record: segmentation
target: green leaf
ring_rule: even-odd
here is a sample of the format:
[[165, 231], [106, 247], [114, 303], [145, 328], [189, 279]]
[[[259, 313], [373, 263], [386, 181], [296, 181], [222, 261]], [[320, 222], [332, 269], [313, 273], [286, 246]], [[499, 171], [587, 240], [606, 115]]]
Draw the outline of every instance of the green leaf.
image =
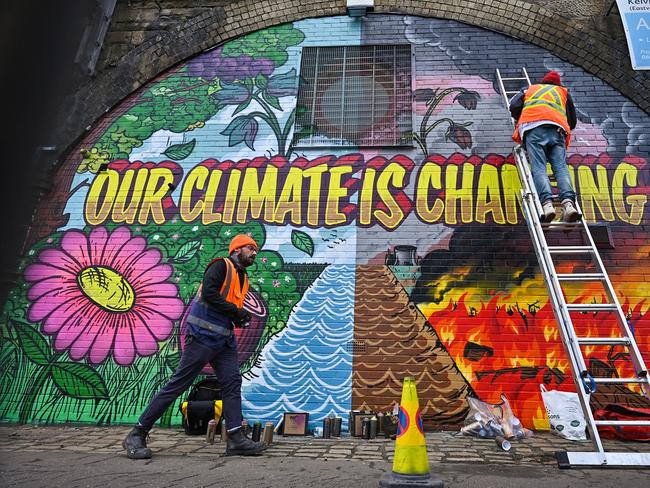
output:
[[101, 376], [92, 368], [86, 364], [66, 362], [56, 362], [51, 364], [51, 376], [56, 385], [65, 395], [80, 399], [109, 399], [107, 388]]
[[50, 360], [50, 348], [44, 336], [30, 325], [26, 323], [14, 321], [14, 329], [21, 347], [21, 348], [30, 361], [43, 366], [48, 364]]
[[304, 232], [296, 230], [292, 230], [291, 237], [291, 241], [294, 246], [298, 249], [304, 252], [310, 256], [313, 256], [314, 250], [314, 244], [312, 239], [309, 235]]
[[234, 116], [240, 112], [246, 109], [250, 104], [252, 100], [252, 98], [249, 98], [240, 104], [238, 106], [232, 115]]
[[267, 92], [263, 92], [263, 97], [266, 102], [271, 106], [277, 110], [283, 111], [282, 110], [282, 108], [277, 97], [272, 95]]
[[194, 240], [188, 242], [181, 246], [174, 256], [170, 261], [177, 263], [183, 263], [187, 262], [194, 257], [199, 249], [201, 244], [201, 240]]
[[166, 156], [172, 160], [176, 161], [185, 159], [191, 154], [194, 149], [196, 143], [196, 139], [192, 139], [191, 141], [186, 143], [173, 145], [168, 147], [163, 153]]

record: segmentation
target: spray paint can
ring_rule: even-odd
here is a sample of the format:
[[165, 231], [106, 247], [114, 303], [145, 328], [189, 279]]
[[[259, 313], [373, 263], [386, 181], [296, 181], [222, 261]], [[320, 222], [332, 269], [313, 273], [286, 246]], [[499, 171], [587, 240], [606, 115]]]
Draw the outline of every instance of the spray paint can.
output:
[[508, 440], [501, 436], [497, 435], [495, 439], [496, 444], [503, 450], [508, 452], [511, 448], [511, 444]]
[[221, 442], [226, 442], [228, 437], [227, 429], [225, 419], [222, 419], [221, 426]]
[[217, 425], [216, 420], [212, 419], [208, 422], [206, 436], [206, 441], [210, 444], [214, 444]]
[[274, 426], [272, 422], [266, 422], [263, 433], [263, 443], [267, 445], [271, 444], [273, 440], [273, 436]]
[[370, 420], [370, 429], [369, 438], [371, 439], [375, 439], [377, 435], [378, 427], [378, 420], [374, 415]]
[[460, 431], [463, 435], [474, 435], [474, 433], [482, 428], [482, 426], [481, 422], [477, 421], [469, 424], [461, 428]]
[[332, 437], [341, 437], [342, 418], [337, 416], [332, 419], [333, 424], [332, 433]]
[[261, 422], [257, 421], [253, 423], [252, 436], [252, 441], [257, 442], [259, 442], [261, 434], [262, 428]]
[[323, 438], [328, 439], [331, 437], [331, 422], [332, 424], [330, 417], [325, 417], [323, 420]]
[[376, 415], [378, 423], [377, 428], [377, 434], [383, 434], [384, 430], [384, 416], [383, 412], [380, 412]]
[[243, 420], [241, 426], [241, 430], [243, 435], [246, 436], [248, 435], [249, 429], [249, 425], [247, 421], [245, 420]]
[[361, 437], [365, 439], [369, 439], [370, 437], [370, 419], [365, 417], [362, 421]]

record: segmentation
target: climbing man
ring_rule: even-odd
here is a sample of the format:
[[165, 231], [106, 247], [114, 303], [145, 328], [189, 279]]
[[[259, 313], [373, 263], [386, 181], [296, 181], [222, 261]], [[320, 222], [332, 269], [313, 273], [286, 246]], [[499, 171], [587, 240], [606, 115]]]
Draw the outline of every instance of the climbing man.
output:
[[570, 143], [572, 129], [576, 127], [576, 111], [569, 90], [561, 84], [560, 74], [555, 71], [549, 71], [539, 83], [523, 89], [513, 97], [510, 103], [510, 112], [517, 122], [513, 136], [513, 141], [524, 145], [530, 161], [533, 179], [543, 210], [545, 223], [552, 221], [556, 215], [552, 200], [552, 191], [550, 181], [546, 171], [546, 163], [550, 163], [556, 180], [563, 212], [562, 219], [566, 222], [574, 222], [581, 217], [575, 206], [575, 194], [569, 174], [566, 158], [566, 151]]

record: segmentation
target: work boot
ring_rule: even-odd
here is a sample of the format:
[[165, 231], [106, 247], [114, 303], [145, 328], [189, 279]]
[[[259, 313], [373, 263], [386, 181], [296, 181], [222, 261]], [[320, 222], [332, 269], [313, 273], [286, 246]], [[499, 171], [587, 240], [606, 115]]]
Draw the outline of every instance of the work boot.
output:
[[569, 199], [564, 199], [562, 202], [563, 212], [563, 216], [562, 218], [564, 222], [574, 222], [580, 219], [580, 215], [575, 207], [574, 202]]
[[255, 442], [249, 439], [242, 433], [242, 429], [239, 429], [233, 432], [228, 432], [226, 451], [226, 456], [237, 455], [241, 455], [245, 456], [250, 455], [258, 455], [268, 447], [266, 445], [259, 442]]
[[130, 459], [148, 459], [152, 457], [152, 451], [147, 447], [146, 440], [148, 436], [148, 430], [138, 425], [137, 424], [129, 433], [122, 443], [127, 452], [127, 457]]
[[555, 217], [556, 215], [555, 210], [553, 204], [551, 200], [548, 200], [543, 203], [542, 207], [543, 213], [543, 221], [547, 223], [552, 221]]

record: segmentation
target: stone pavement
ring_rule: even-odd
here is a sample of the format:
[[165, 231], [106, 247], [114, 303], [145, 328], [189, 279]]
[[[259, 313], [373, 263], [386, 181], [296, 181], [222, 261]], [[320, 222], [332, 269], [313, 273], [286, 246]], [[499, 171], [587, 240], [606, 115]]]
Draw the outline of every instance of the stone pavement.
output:
[[[366, 440], [355, 438], [326, 439], [275, 436], [273, 445], [261, 456], [253, 458], [224, 457], [225, 443], [206, 444], [203, 436], [186, 436], [180, 428], [153, 429], [149, 444], [154, 453], [154, 459], [147, 461], [126, 460], [121, 443], [129, 427], [51, 426], [30, 426], [0, 425], [0, 486], [169, 486], [226, 486], [311, 487], [377, 486], [380, 476], [390, 471], [395, 442], [384, 439]], [[571, 487], [592, 485], [641, 488], [650, 478], [650, 470], [618, 470], [558, 470], [553, 453], [558, 450], [591, 450], [591, 444], [579, 445], [542, 432], [524, 441], [514, 441], [512, 450], [504, 453], [493, 441], [461, 436], [451, 432], [426, 433], [427, 448], [432, 472], [452, 486], [526, 486]], [[613, 451], [647, 452], [650, 448], [648, 443], [627, 443], [606, 441], [607, 449]]]

